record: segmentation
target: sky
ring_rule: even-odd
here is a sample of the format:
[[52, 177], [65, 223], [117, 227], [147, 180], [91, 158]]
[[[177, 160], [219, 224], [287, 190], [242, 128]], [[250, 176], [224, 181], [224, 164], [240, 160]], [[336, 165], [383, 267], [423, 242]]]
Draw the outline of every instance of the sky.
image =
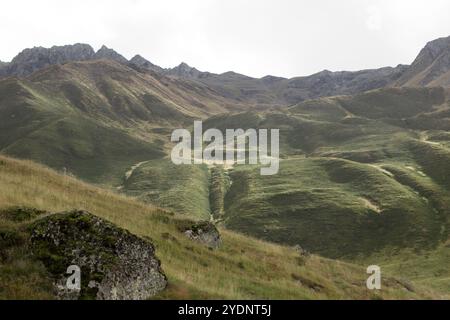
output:
[[338, 71], [367, 69], [402, 64], [410, 64], [428, 41], [450, 35], [450, 1], [446, 0], [39, 0], [0, 0], [0, 61], [8, 61], [25, 48], [37, 46], [49, 47], [56, 45], [87, 43], [98, 49], [104, 44], [130, 59], [136, 54], [140, 54], [150, 61], [165, 68], [173, 67], [184, 61], [200, 70], [218, 73], [233, 71], [256, 77], [271, 75], [289, 77], [308, 75], [324, 70]]

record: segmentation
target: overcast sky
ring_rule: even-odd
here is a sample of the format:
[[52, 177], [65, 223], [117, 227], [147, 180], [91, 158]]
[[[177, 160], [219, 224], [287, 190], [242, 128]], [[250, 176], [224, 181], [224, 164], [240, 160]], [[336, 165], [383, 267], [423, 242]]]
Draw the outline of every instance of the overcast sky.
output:
[[411, 63], [420, 50], [427, 42], [436, 38], [450, 35], [450, 1], [445, 0], [159, 0], [0, 0], [0, 60], [9, 61], [21, 50], [28, 47], [70, 44], [79, 42], [91, 44], [96, 50], [103, 44], [113, 48], [128, 58], [140, 54], [152, 62], [163, 67], [173, 67], [183, 61], [201, 70], [220, 73], [231, 70], [252, 76], [260, 77], [269, 74], [288, 77], [311, 74], [326, 69], [334, 71], [345, 70], [355, 70]]

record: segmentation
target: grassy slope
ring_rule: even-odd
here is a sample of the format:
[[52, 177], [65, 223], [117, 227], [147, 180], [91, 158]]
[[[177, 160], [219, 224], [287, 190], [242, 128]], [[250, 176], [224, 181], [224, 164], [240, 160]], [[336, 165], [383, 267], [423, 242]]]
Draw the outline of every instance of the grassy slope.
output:
[[168, 159], [154, 160], [146, 162], [134, 170], [130, 177], [125, 181], [123, 186], [126, 194], [132, 196], [136, 196], [142, 201], [155, 204], [181, 214], [187, 214], [193, 217], [208, 220], [210, 215], [209, 194], [209, 170], [204, 166], [179, 166], [175, 165]]
[[[404, 282], [385, 276], [384, 289], [376, 293], [367, 291], [364, 284], [366, 276], [364, 268], [346, 263], [313, 256], [306, 260], [300, 259], [292, 249], [249, 238], [223, 229], [223, 245], [218, 251], [212, 251], [189, 241], [176, 230], [176, 218], [157, 208], [145, 205], [130, 198], [112, 193], [89, 185], [30, 162], [0, 157], [0, 209], [20, 205], [53, 211], [60, 211], [75, 208], [88, 210], [138, 235], [152, 238], [156, 246], [157, 254], [162, 261], [162, 266], [168, 277], [170, 286], [159, 298], [266, 298], [270, 299], [355, 298], [444, 298], [421, 285], [415, 286], [414, 293], [405, 288]], [[41, 264], [34, 261], [28, 256], [24, 245], [11, 248], [2, 247], [2, 255], [7, 257], [0, 266], [0, 298], [48, 298], [50, 287]], [[18, 235], [17, 226], [1, 218], [0, 225], [3, 235], [7, 234]]]
[[440, 215], [433, 211], [433, 207], [410, 189], [373, 166], [332, 158], [307, 158], [281, 161], [279, 174], [274, 176], [260, 176], [258, 168], [238, 167], [231, 173], [232, 186], [225, 200], [226, 222], [228, 227], [268, 240], [294, 245], [299, 244], [309, 250], [331, 257], [350, 257], [362, 253], [368, 254], [389, 245], [403, 247], [431, 248], [441, 241], [441, 228], [445, 223]]
[[130, 68], [112, 61], [100, 60], [53, 66], [37, 72], [22, 80], [11, 78], [0, 80], [0, 152], [22, 158], [38, 161], [59, 170], [64, 168], [87, 181], [112, 185], [120, 184], [127, 169], [136, 163], [162, 157], [167, 148], [169, 129], [192, 124], [192, 118], [201, 118], [214, 114], [244, 107], [230, 102], [219, 94], [201, 84], [177, 79], [168, 78]]
[[241, 114], [212, 117], [206, 122], [207, 127], [280, 128], [282, 156], [285, 160], [281, 164], [280, 174], [273, 177], [261, 177], [257, 168], [236, 168], [231, 174], [233, 184], [225, 200], [225, 218], [228, 227], [268, 240], [291, 244], [298, 243], [309, 249], [329, 256], [352, 257], [374, 255], [362, 261], [376, 262], [394, 273], [430, 283], [444, 292], [449, 291], [449, 226], [450, 148], [449, 136], [450, 110], [442, 89], [396, 88], [369, 92], [352, 97], [333, 97], [304, 102], [288, 109], [288, 113], [268, 112], [259, 115]]

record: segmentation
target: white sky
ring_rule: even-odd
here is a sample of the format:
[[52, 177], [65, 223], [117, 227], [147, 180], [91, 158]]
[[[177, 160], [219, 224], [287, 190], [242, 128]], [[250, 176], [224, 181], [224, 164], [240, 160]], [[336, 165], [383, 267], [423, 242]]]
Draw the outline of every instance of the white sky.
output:
[[260, 77], [269, 74], [288, 77], [307, 75], [326, 69], [334, 71], [343, 70], [355, 70], [411, 63], [420, 50], [427, 42], [436, 38], [450, 35], [450, 1], [446, 0], [157, 0], [0, 0], [0, 60], [9, 61], [21, 50], [28, 47], [72, 44], [77, 42], [90, 43], [97, 50], [103, 43], [129, 58], [138, 53], [152, 62], [163, 67], [173, 67], [183, 61], [201, 70], [220, 73], [232, 70], [247, 75]]

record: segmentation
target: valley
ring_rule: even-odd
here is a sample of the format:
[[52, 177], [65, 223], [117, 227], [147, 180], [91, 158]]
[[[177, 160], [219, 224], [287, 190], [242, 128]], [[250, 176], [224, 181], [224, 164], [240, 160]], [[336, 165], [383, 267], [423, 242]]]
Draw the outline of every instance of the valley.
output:
[[[20, 207], [42, 210], [48, 215], [67, 210], [86, 210], [138, 236], [152, 239], [168, 278], [168, 288], [155, 298], [168, 299], [447, 299], [450, 287], [450, 102], [447, 59], [450, 55], [450, 38], [441, 38], [428, 43], [411, 65], [354, 72], [324, 72], [306, 77], [288, 79], [271, 76], [257, 79], [231, 72], [216, 74], [200, 71], [185, 64], [165, 70], [138, 56], [129, 61], [113, 50], [105, 47], [96, 52], [88, 45], [27, 49], [10, 62], [0, 65], [0, 213]], [[279, 171], [273, 175], [261, 175], [262, 164], [204, 164], [176, 165], [169, 159], [175, 143], [171, 141], [172, 130], [183, 129], [194, 132], [193, 121], [202, 121], [204, 129], [280, 130]], [[47, 298], [51, 296], [47, 271], [26, 251], [27, 223], [10, 221], [0, 214], [0, 235], [13, 241], [0, 246], [0, 298]], [[210, 250], [188, 240], [178, 227], [185, 221], [211, 221], [220, 231], [224, 242], [219, 250]], [[377, 264], [387, 273], [382, 292], [372, 292], [365, 288], [365, 266]], [[305, 258], [292, 248], [299, 247], [309, 254]], [[35, 53], [47, 58], [36, 63]]]

